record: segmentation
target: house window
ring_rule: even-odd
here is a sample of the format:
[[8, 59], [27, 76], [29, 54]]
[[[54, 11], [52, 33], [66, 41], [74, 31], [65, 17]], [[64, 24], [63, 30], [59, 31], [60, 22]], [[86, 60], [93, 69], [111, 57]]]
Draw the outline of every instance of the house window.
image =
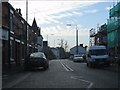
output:
[[13, 54], [14, 56], [13, 52], [14, 52], [13, 40], [10, 40], [10, 58], [11, 62], [14, 62], [14, 57]]
[[13, 13], [14, 12], [10, 11], [10, 30], [13, 34]]

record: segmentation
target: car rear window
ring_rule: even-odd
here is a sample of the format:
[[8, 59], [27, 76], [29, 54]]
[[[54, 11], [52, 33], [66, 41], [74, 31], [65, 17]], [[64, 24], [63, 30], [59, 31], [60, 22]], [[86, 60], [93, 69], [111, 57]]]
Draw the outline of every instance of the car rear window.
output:
[[37, 53], [33, 53], [29, 56], [32, 57], [38, 57], [45, 58], [45, 57], [44, 53], [38, 52]]

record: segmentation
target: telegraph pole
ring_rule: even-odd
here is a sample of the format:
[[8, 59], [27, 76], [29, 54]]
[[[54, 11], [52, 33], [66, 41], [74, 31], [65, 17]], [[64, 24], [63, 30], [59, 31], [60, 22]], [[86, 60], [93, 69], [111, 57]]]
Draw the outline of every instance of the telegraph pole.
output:
[[28, 37], [28, 25], [27, 27], [28, 19], [28, 0], [26, 0], [26, 24], [27, 36], [27, 55], [29, 54], [29, 50]]
[[28, 0], [26, 0], [26, 20], [28, 23]]
[[76, 45], [77, 49], [76, 50], [76, 54], [78, 54], [78, 33], [77, 24], [76, 26]]
[[[77, 24], [73, 26], [76, 26], [76, 54], [78, 54], [78, 29]], [[67, 24], [67, 26], [72, 26], [72, 24]]]

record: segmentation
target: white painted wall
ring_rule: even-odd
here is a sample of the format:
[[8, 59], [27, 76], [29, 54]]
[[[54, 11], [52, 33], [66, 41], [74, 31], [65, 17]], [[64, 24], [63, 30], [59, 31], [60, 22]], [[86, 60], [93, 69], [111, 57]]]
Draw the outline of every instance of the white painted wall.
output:
[[[78, 54], [86, 54], [86, 51], [84, 47], [78, 46]], [[76, 46], [70, 49], [70, 54], [74, 54], [75, 56], [77, 48]]]

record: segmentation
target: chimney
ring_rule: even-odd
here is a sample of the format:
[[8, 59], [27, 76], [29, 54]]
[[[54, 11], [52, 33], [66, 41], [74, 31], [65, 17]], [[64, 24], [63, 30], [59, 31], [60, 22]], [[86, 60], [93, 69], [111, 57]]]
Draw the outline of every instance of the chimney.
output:
[[87, 50], [87, 47], [89, 46], [85, 46], [85, 50]]
[[83, 44], [80, 44], [81, 47], [83, 47]]
[[17, 13], [18, 12], [18, 8], [16, 8]]
[[22, 9], [18, 8], [20, 9], [16, 8], [17, 13], [19, 13], [22, 17], [21, 10]]
[[18, 13], [22, 16], [20, 7]]

